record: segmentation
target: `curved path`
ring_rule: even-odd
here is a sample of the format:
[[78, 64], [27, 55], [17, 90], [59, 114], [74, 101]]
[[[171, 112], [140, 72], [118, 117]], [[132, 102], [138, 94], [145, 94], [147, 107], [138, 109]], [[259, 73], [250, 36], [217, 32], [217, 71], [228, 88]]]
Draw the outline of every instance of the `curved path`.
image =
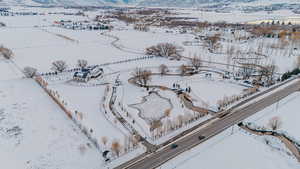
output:
[[[210, 113], [214, 113], [216, 112], [207, 109], [195, 106], [193, 104], [188, 98], [190, 98], [190, 96], [186, 93], [182, 92], [184, 93], [180, 93], [179, 95], [185, 106], [189, 109], [193, 111], [199, 112], [202, 115], [206, 115]], [[176, 94], [178, 94], [178, 91], [165, 86], [159, 85], [144, 85], [137, 82], [137, 78], [139, 77], [132, 77], [127, 81], [130, 83], [134, 85], [139, 87], [150, 88], [157, 88], [162, 90], [166, 90], [174, 92]], [[165, 74], [162, 76], [183, 76], [180, 74]], [[161, 76], [161, 74], [159, 73], [151, 73], [151, 76], [157, 76], [157, 75]], [[192, 76], [190, 75], [182, 75], [185, 76]]]
[[146, 55], [145, 54], [144, 52], [140, 52], [128, 50], [130, 48], [127, 48], [121, 45], [117, 44], [118, 41], [120, 41], [120, 38], [116, 36], [112, 35], [106, 33], [110, 31], [105, 31], [107, 32], [102, 32], [100, 35], [108, 37], [114, 39], [111, 43], [111, 45], [117, 49], [127, 53]]
[[170, 107], [164, 110], [170, 109], [171, 110], [172, 110], [174, 106], [173, 105], [170, 99], [162, 96], [156, 91], [155, 91], [151, 92], [151, 93], [147, 95], [142, 97], [142, 101], [139, 103], [135, 103], [128, 106], [138, 110], [139, 114], [138, 112], [139, 117], [140, 117], [146, 121], [147, 121], [150, 125], [152, 121], [155, 121], [160, 120], [165, 117], [167, 116], [163, 115], [158, 119], [152, 120], [154, 119], [148, 120], [150, 119], [146, 117], [145, 118], [143, 114], [144, 114], [142, 109], [138, 106], [137, 105], [143, 104], [147, 102], [148, 101], [150, 100], [148, 99], [147, 99], [151, 94], [155, 94], [158, 97], [168, 102]]
[[257, 130], [252, 129], [246, 125], [245, 125], [242, 123], [240, 123], [239, 126], [243, 129], [253, 134], [261, 136], [265, 135], [272, 136], [273, 136], [281, 140], [285, 145], [293, 154], [300, 163], [300, 152], [296, 145], [292, 142], [286, 137], [283, 135], [282, 135], [275, 131], [271, 131]]

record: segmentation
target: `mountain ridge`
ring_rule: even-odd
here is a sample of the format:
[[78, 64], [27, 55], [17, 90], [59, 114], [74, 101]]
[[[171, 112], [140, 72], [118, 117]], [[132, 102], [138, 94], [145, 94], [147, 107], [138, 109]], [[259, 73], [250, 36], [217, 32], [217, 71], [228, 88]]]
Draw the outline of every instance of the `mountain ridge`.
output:
[[260, 5], [260, 1], [262, 5], [265, 2], [274, 3], [272, 4], [279, 3], [300, 3], [299, 1], [295, 0], [0, 0], [0, 6], [1, 4], [12, 5], [48, 5], [71, 6], [104, 6], [108, 5], [111, 6], [126, 5], [152, 7], [196, 7], [205, 4], [216, 4], [218, 5], [225, 4], [227, 5], [233, 3], [253, 3], [259, 2], [256, 4]]

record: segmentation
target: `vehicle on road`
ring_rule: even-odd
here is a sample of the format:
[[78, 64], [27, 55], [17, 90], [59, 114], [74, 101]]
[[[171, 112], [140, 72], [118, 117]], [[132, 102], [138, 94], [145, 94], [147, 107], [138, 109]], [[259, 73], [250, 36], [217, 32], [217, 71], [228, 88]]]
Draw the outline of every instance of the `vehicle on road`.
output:
[[201, 140], [205, 138], [205, 136], [201, 135], [197, 137], [199, 138], [197, 139]]
[[171, 149], [174, 149], [178, 147], [178, 145], [176, 144], [172, 144], [171, 147]]

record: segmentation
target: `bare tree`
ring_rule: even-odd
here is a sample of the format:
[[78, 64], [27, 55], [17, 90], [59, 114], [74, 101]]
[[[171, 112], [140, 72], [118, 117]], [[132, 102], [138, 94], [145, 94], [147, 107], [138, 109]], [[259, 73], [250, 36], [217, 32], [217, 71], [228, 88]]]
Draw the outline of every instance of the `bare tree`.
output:
[[232, 58], [234, 53], [235, 53], [235, 46], [231, 45], [232, 46], [227, 46], [226, 54], [227, 54], [229, 58]]
[[171, 109], [167, 109], [164, 111], [164, 115], [167, 117], [169, 117], [171, 113]]
[[13, 54], [12, 50], [9, 49], [1, 45], [0, 48], [0, 56], [1, 54], [4, 58], [8, 59], [11, 59], [13, 55]]
[[62, 72], [67, 69], [67, 65], [65, 61], [61, 60], [57, 60], [59, 61], [54, 61], [52, 64], [52, 70], [59, 72]]
[[208, 36], [205, 40], [206, 44], [211, 48], [209, 49], [214, 49], [212, 50], [216, 49], [219, 43], [218, 43], [220, 40], [220, 34], [217, 33], [211, 36]]
[[183, 66], [182, 64], [179, 68], [180, 73], [182, 76], [186, 74], [188, 70], [188, 67], [187, 66], [183, 64]]
[[197, 70], [201, 67], [202, 63], [201, 57], [198, 55], [194, 55], [194, 56], [191, 60], [191, 65]]
[[112, 142], [111, 149], [118, 157], [120, 155], [121, 147], [121, 146], [118, 140], [115, 140]]
[[135, 77], [138, 83], [141, 84], [142, 84], [142, 78], [141, 78], [143, 70], [142, 68], [136, 68], [132, 74], [134, 78]]
[[145, 24], [135, 24], [134, 27], [135, 30], [147, 32], [150, 30], [148, 26]]
[[296, 63], [296, 67], [299, 68], [300, 68], [300, 55], [298, 56], [297, 56], [296, 60], [297, 58]]
[[134, 148], [135, 147], [138, 145], [139, 141], [139, 138], [138, 140], [137, 136], [133, 135], [129, 138], [131, 139], [131, 142]]
[[136, 79], [141, 85], [147, 85], [148, 81], [152, 80], [151, 79], [151, 74], [153, 73], [149, 70], [144, 70], [141, 68], [136, 68], [134, 72], [133, 71], [133, 75]]
[[276, 130], [280, 128], [282, 124], [282, 122], [280, 118], [276, 116], [272, 118], [271, 118], [268, 123], [268, 125], [272, 130]]
[[80, 58], [77, 62], [77, 66], [81, 68], [85, 68], [86, 67], [88, 63], [87, 60], [81, 59]]
[[164, 75], [169, 71], [167, 66], [165, 64], [161, 64], [159, 67], [159, 72], [160, 70], [161, 75]]
[[176, 59], [180, 59], [182, 57], [180, 53], [182, 52], [181, 48], [173, 44], [169, 43], [160, 43], [156, 45], [146, 48], [146, 52], [144, 52], [148, 55], [153, 55], [157, 56], [168, 57]]
[[299, 46], [300, 42], [300, 32], [293, 32], [292, 31], [291, 36], [290, 38], [293, 45]]
[[101, 142], [102, 142], [105, 147], [108, 141], [108, 138], [104, 136], [102, 137], [101, 138]]
[[83, 155], [86, 151], [86, 146], [84, 144], [80, 144], [78, 148], [81, 154]]
[[26, 67], [23, 69], [23, 73], [24, 73], [26, 77], [31, 78], [35, 76], [37, 72], [37, 69], [36, 69], [32, 67]]
[[0, 23], [0, 27], [5, 27], [7, 25], [5, 23], [1, 22]]
[[172, 121], [168, 118], [165, 123], [166, 129], [168, 131], [172, 130]]
[[268, 80], [272, 80], [275, 72], [279, 69], [278, 68], [273, 61], [270, 65], [266, 66], [267, 71], [268, 73], [267, 74]]
[[183, 115], [178, 115], [177, 118], [177, 120], [179, 127], [183, 127], [182, 126], [184, 122], [184, 118]]

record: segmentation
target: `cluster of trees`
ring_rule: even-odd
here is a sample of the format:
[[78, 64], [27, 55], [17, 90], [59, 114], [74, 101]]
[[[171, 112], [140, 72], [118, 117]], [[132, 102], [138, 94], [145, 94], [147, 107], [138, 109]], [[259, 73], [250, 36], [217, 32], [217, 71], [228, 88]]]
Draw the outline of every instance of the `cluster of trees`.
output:
[[282, 122], [280, 118], [277, 116], [274, 117], [270, 119], [269, 118], [268, 127], [272, 130], [277, 130], [282, 126]]
[[32, 67], [25, 67], [23, 70], [23, 72], [27, 78], [32, 78], [37, 75], [37, 69]]
[[167, 10], [163, 11], [160, 9], [140, 9], [142, 10], [138, 10], [136, 13], [140, 15], [151, 15], [159, 13], [160, 11], [165, 12], [169, 12]]
[[294, 75], [296, 75], [300, 74], [300, 54], [297, 58], [296, 63], [296, 68], [291, 71], [289, 71], [285, 73], [282, 75], [280, 80], [283, 81], [288, 79]]
[[300, 74], [300, 69], [298, 68], [293, 69], [295, 70], [289, 71], [285, 73], [281, 76], [281, 81], [284, 81], [288, 79], [294, 75], [296, 75]]
[[209, 48], [210, 50], [214, 50], [218, 48], [220, 46], [220, 42], [219, 44], [221, 34], [217, 33], [211, 36], [206, 37], [204, 43], [205, 41], [205, 43]]
[[167, 117], [170, 115], [170, 111], [168, 109], [165, 113], [166, 119], [162, 120], [161, 123], [156, 129], [151, 131], [151, 134], [152, 138], [157, 139], [169, 133], [185, 126], [199, 119], [200, 118], [205, 116], [205, 114], [203, 113], [191, 113], [186, 111], [183, 115], [179, 115], [175, 118], [174, 119]]
[[100, 138], [101, 143], [104, 145], [105, 149], [110, 149], [112, 153], [113, 156], [118, 157], [123, 153], [126, 153], [134, 149], [138, 146], [139, 141], [138, 140], [135, 135], [130, 135], [125, 137], [123, 145], [119, 140], [116, 139], [112, 140], [110, 145], [108, 145], [109, 139], [107, 137], [103, 136]]
[[115, 18], [126, 23], [127, 24], [135, 23], [139, 21], [140, 20], [136, 18], [128, 15], [127, 14], [119, 13], [117, 14], [116, 14]]
[[267, 27], [261, 26], [257, 26], [255, 27], [250, 30], [249, 30], [251, 34], [257, 37], [265, 36], [273, 34], [273, 32], [276, 32], [274, 31], [278, 29], [275, 27]]
[[146, 48], [146, 50], [145, 54], [150, 55], [152, 55], [164, 57], [168, 57], [168, 58], [180, 60], [182, 56], [181, 53], [182, 49], [179, 47], [171, 43], [159, 43], [159, 44]]
[[[264, 43], [266, 42], [260, 42], [257, 47], [258, 48], [249, 48], [245, 50], [242, 49], [237, 46], [232, 45], [228, 45], [226, 50], [225, 51], [227, 62], [227, 67], [229, 70], [229, 66], [233, 63], [234, 64], [239, 64], [244, 68], [240, 69], [243, 71], [238, 75], [242, 75], [244, 79], [248, 79], [252, 74], [253, 73], [258, 72], [259, 74], [258, 79], [259, 83], [263, 80], [263, 76], [266, 80], [265, 82], [271, 83], [273, 80], [273, 76], [277, 69], [274, 60], [270, 59], [269, 55], [267, 55], [274, 52], [269, 50], [273, 50]], [[266, 53], [268, 54], [264, 54], [264, 52]]]
[[161, 75], [164, 75], [168, 73], [169, 72], [169, 68], [164, 64], [161, 64], [159, 67], [159, 71]]
[[88, 61], [83, 59], [79, 59], [77, 62], [77, 66], [80, 68], [84, 68], [87, 67], [88, 63]]
[[135, 24], [134, 27], [134, 29], [139, 31], [148, 32], [150, 30], [148, 26], [145, 24]]
[[11, 59], [13, 55], [13, 54], [12, 50], [1, 45], [0, 48], [0, 56], [1, 56], [7, 59]]
[[151, 80], [151, 76], [152, 72], [149, 70], [144, 69], [140, 68], [136, 68], [134, 72], [132, 73], [133, 77], [135, 77], [138, 83], [142, 85], [146, 86], [149, 81]]
[[192, 66], [193, 67], [197, 70], [202, 66], [202, 61], [200, 55], [194, 55], [194, 56], [190, 61], [190, 63]]
[[61, 72], [65, 71], [68, 67], [67, 63], [65, 61], [61, 60], [57, 60], [57, 61], [52, 62], [52, 68], [51, 69], [56, 72]]
[[221, 109], [230, 105], [236, 102], [237, 101], [241, 100], [241, 99], [251, 95], [258, 91], [258, 87], [251, 87], [253, 88], [249, 88], [245, 90], [239, 95], [235, 95], [228, 97], [229, 96], [224, 96], [223, 99], [217, 101], [218, 108]]
[[[66, 62], [62, 60], [59, 60], [52, 62], [52, 66], [51, 69], [56, 72], [60, 72], [60, 73], [66, 70], [67, 70], [68, 66]], [[88, 61], [83, 59], [79, 59], [77, 62], [77, 67], [82, 68], [80, 69], [87, 67], [88, 65]]]
[[195, 64], [193, 65], [188, 65], [182, 64], [178, 69], [179, 72], [181, 76], [190, 75], [197, 73], [199, 69], [202, 64], [202, 61], [197, 59], [198, 60], [191, 59], [191, 64]]

